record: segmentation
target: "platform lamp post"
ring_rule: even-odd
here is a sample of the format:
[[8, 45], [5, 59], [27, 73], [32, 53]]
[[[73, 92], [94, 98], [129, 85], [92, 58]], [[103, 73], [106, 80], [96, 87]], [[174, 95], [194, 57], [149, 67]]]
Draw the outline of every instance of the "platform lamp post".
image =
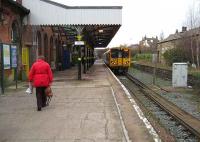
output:
[[84, 47], [83, 52], [84, 53], [83, 58], [83, 73], [86, 74], [86, 47]]
[[82, 58], [81, 51], [82, 53], [81, 48], [83, 45], [84, 47], [84, 42], [80, 40], [82, 40], [82, 34], [84, 27], [85, 26], [75, 26], [74, 28], [76, 29], [77, 35], [77, 41], [75, 41], [75, 46], [79, 47], [78, 48], [78, 80], [81, 80], [82, 79], [81, 72], [82, 69], [81, 68], [82, 64], [81, 66]]

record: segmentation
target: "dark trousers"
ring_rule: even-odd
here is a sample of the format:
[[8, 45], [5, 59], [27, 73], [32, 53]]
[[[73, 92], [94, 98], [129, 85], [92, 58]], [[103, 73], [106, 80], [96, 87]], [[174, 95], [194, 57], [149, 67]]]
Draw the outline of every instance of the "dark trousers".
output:
[[45, 91], [46, 87], [36, 87], [36, 91], [37, 105], [38, 108], [41, 108], [46, 106], [46, 102], [47, 98], [46, 99]]

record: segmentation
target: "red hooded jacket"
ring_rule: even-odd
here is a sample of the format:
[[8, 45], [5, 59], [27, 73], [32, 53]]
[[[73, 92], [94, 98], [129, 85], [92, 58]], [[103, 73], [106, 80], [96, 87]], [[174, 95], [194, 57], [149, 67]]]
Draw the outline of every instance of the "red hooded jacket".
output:
[[29, 81], [33, 81], [33, 85], [36, 87], [45, 87], [50, 86], [48, 85], [52, 83], [53, 77], [51, 69], [48, 63], [41, 59], [38, 59], [32, 66], [30, 71], [29, 74]]

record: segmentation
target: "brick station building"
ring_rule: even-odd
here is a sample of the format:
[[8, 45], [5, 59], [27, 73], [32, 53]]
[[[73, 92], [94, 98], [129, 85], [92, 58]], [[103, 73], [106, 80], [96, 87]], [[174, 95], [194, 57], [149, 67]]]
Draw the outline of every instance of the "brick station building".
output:
[[[21, 71], [22, 57], [22, 39], [23, 23], [22, 21], [25, 15], [29, 14], [30, 11], [21, 5], [21, 1], [19, 0], [15, 1], [11, 0], [0, 0], [0, 41], [1, 43], [10, 44], [16, 44], [17, 46], [18, 58], [17, 63], [18, 61], [18, 70]], [[13, 69], [7, 69], [4, 71], [5, 75], [5, 79], [8, 80], [12, 80], [14, 76]], [[1, 64], [2, 66], [2, 62], [1, 60]]]
[[[0, 0], [0, 43], [9, 44], [16, 44], [17, 46], [18, 57], [17, 61], [18, 65], [18, 79], [26, 80], [28, 75], [29, 70], [32, 63], [34, 62], [38, 55], [44, 55], [46, 59], [46, 60], [52, 67], [52, 69], [56, 69], [56, 54], [62, 54], [58, 51], [56, 51], [57, 47], [58, 47], [65, 43], [65, 39], [62, 39], [60, 35], [58, 34], [54, 34], [52, 30], [52, 28], [46, 27], [26, 25], [23, 22], [24, 17], [30, 13], [30, 10], [22, 6], [22, 0], [15, 0], [17, 1], [9, 0]], [[5, 73], [5, 78], [8, 82], [12, 82], [14, 79], [14, 70], [12, 69], [7, 69], [3, 72]], [[0, 58], [0, 63], [2, 66], [2, 62]]]
[[[31, 65], [36, 59], [38, 55], [44, 55], [46, 60], [50, 65], [53, 70], [68, 69], [73, 63], [77, 63], [78, 55], [78, 49], [75, 45], [76, 40], [83, 40], [84, 46], [79, 51], [81, 52], [79, 60], [83, 59], [82, 63], [84, 67], [84, 73], [91, 67], [94, 62], [94, 48], [99, 47], [106, 47], [119, 29], [122, 23], [122, 6], [68, 6], [48, 0], [0, 0], [0, 43], [11, 44], [17, 44], [18, 59], [17, 57], [18, 68], [17, 77], [22, 80], [26, 80]], [[6, 76], [5, 78], [12, 81], [14, 77], [14, 73], [13, 69], [6, 69], [5, 72]], [[83, 34], [78, 36], [80, 28]]]

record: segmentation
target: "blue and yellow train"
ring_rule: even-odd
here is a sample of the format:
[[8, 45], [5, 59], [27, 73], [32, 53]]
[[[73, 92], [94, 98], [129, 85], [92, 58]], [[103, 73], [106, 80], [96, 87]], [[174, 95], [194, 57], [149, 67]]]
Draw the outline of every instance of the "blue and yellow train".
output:
[[115, 73], [125, 73], [127, 72], [129, 67], [130, 67], [131, 60], [130, 55], [130, 49], [128, 48], [122, 47], [118, 47], [116, 48], [112, 48], [108, 50], [108, 51], [104, 53], [103, 58], [104, 61], [106, 65], [110, 67], [111, 70]]

